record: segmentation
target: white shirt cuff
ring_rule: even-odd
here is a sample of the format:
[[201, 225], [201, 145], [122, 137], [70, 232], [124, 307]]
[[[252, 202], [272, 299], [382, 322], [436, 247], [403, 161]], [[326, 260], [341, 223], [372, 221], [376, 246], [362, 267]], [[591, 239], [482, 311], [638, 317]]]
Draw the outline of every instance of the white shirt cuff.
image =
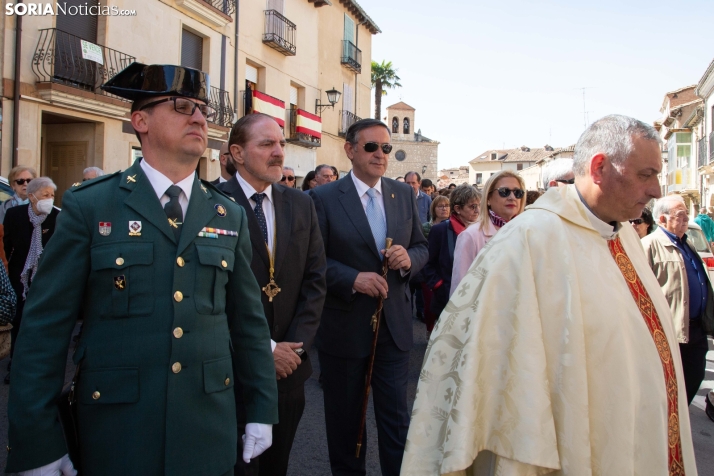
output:
[[277, 343], [271, 339], [271, 352], [275, 352], [274, 351], [276, 347]]

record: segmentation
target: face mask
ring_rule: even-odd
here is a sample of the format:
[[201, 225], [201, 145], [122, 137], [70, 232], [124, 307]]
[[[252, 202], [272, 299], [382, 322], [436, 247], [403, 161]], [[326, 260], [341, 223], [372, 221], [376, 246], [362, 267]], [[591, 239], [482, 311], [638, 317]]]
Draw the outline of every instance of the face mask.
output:
[[49, 215], [51, 212], [53, 208], [53, 204], [54, 200], [50, 198], [51, 199], [48, 199], [38, 200], [36, 207], [39, 213], [42, 214]]

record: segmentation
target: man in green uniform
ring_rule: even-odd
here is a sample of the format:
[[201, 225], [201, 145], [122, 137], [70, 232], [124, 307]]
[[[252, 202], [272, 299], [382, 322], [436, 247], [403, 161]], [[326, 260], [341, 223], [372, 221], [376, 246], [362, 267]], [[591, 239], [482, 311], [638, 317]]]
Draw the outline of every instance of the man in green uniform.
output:
[[186, 67], [132, 64], [103, 86], [107, 92], [133, 100], [131, 122], [142, 144], [143, 158], [124, 172], [103, 176], [65, 192], [54, 240], [46, 248], [29, 294], [14, 359], [8, 412], [10, 421], [7, 472], [20, 472], [43, 467], [50, 474], [73, 474], [55, 405], [63, 384], [65, 360], [72, 331], [80, 312], [85, 322], [74, 360], [81, 368], [76, 388], [82, 476], [200, 475], [213, 476], [231, 474], [236, 460], [237, 432], [233, 389], [235, 375], [244, 388], [247, 415], [244, 460], [255, 457], [271, 445], [271, 425], [277, 422], [277, 392], [269, 331], [260, 300], [260, 290], [250, 269], [251, 245], [245, 211], [210, 185], [197, 179], [194, 171], [207, 143], [207, 122], [213, 113], [208, 104], [209, 81], [206, 74]]

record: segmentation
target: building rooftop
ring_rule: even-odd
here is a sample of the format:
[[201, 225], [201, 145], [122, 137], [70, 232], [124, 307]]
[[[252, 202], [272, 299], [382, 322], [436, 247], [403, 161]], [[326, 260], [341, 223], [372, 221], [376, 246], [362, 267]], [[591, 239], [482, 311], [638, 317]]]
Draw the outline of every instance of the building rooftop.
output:
[[339, 0], [339, 3], [344, 5], [346, 9], [352, 13], [358, 19], [360, 23], [363, 23], [372, 34], [376, 34], [382, 32], [376, 24], [369, 16], [361, 6], [354, 0]]
[[[469, 162], [471, 164], [494, 162], [498, 161], [511, 163], [516, 162], [536, 162], [554, 153], [554, 149], [549, 147], [550, 150], [543, 148], [530, 148], [525, 146], [515, 149], [507, 149], [487, 150]], [[492, 159], [494, 152], [496, 158]]]
[[697, 99], [695, 92], [696, 85], [691, 85], [666, 93], [661, 107], [660, 112], [664, 113], [668, 102], [669, 102], [669, 108], [672, 109], [683, 104], [688, 103]]
[[415, 111], [415, 108], [414, 108], [407, 104], [401, 101], [397, 103], [387, 107], [386, 109], [388, 110], [392, 109], [401, 110], [406, 110]]

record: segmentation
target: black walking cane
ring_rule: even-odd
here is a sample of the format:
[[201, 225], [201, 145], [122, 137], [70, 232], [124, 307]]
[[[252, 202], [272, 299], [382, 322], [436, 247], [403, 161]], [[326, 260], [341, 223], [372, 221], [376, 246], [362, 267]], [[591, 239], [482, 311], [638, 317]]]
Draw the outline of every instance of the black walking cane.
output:
[[[370, 322], [373, 328], [373, 340], [371, 353], [365, 379], [365, 389], [364, 393], [361, 419], [356, 448], [356, 458], [359, 458], [362, 446], [364, 429], [366, 422], [366, 417], [374, 363], [375, 359], [376, 349], [384, 298], [380, 295], [376, 309]], [[382, 265], [382, 276], [386, 281], [388, 270], [388, 260], [385, 255]], [[386, 238], [386, 247], [387, 251], [391, 247], [393, 240], [392, 238]]]

